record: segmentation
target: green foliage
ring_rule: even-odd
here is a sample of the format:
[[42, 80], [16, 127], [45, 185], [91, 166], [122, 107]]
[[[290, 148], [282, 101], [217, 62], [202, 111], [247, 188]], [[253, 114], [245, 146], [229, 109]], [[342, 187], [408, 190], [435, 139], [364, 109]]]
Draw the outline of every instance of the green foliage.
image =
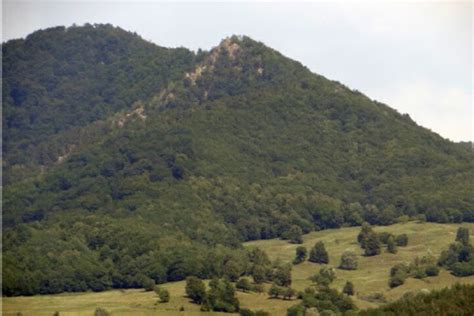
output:
[[306, 247], [300, 246], [296, 248], [296, 253], [295, 257], [293, 261], [293, 264], [299, 264], [303, 262], [307, 259], [307, 251]]
[[248, 279], [246, 278], [240, 278], [236, 284], [236, 289], [241, 290], [244, 292], [247, 292], [252, 290], [253, 289], [252, 285]]
[[397, 247], [397, 245], [393, 237], [394, 236], [390, 236], [387, 240], [387, 250], [389, 253], [396, 254], [398, 250]]
[[445, 267], [451, 271], [453, 275], [461, 277], [466, 276], [474, 275], [474, 248], [470, 242], [468, 229], [460, 227], [457, 232], [456, 238], [456, 242], [452, 243], [447, 250], [442, 251], [438, 260], [438, 264]]
[[324, 267], [319, 270], [319, 272], [310, 278], [311, 281], [317, 283], [318, 285], [327, 286], [333, 282], [336, 278], [335, 270], [332, 268]]
[[358, 264], [357, 255], [352, 251], [344, 251], [342, 255], [341, 254], [341, 259], [339, 267], [340, 269], [349, 270], [356, 270], [358, 266]]
[[352, 282], [348, 281], [347, 281], [342, 291], [343, 293], [348, 295], [351, 296], [355, 294], [354, 290], [354, 286]]
[[252, 276], [255, 283], [260, 284], [266, 281], [267, 279], [267, 270], [264, 266], [260, 265], [255, 265], [252, 271]]
[[302, 294], [302, 303], [291, 307], [288, 311], [288, 315], [305, 315], [305, 312], [315, 307], [318, 311], [322, 311], [326, 310], [331, 311], [337, 314], [346, 312], [357, 309], [355, 305], [352, 301], [350, 297], [342, 294], [333, 289], [327, 287], [323, 287], [317, 291], [311, 288], [307, 288]]
[[456, 236], [456, 241], [462, 243], [463, 245], [467, 245], [470, 243], [469, 230], [469, 229], [465, 227], [461, 227], [459, 228], [458, 228]]
[[365, 252], [364, 252], [366, 256], [373, 256], [377, 255], [381, 253], [381, 247], [380, 242], [376, 233], [372, 232], [366, 236], [364, 243], [364, 248]]
[[245, 308], [241, 308], [239, 312], [239, 315], [242, 316], [269, 316], [271, 315], [267, 312], [262, 310], [253, 311], [249, 309]]
[[378, 308], [360, 311], [359, 315], [363, 316], [382, 315], [440, 315], [448, 313], [450, 315], [469, 315], [474, 313], [474, 302], [471, 297], [474, 297], [474, 285], [459, 285], [459, 284], [450, 288], [446, 288], [441, 290], [433, 291], [428, 294], [421, 293], [414, 296], [410, 296], [399, 299], [395, 302], [384, 305]]
[[194, 303], [201, 304], [204, 300], [206, 297], [206, 290], [204, 282], [198, 278], [196, 277], [190, 276], [186, 278], [186, 286], [185, 290], [186, 294]]
[[169, 302], [170, 298], [170, 294], [168, 290], [163, 288], [163, 289], [160, 290], [159, 295], [160, 301], [161, 303], [165, 303]]
[[400, 234], [402, 235], [397, 235], [395, 238], [395, 242], [397, 246], [404, 247], [408, 245], [408, 236], [405, 234]]
[[98, 307], [94, 312], [94, 316], [108, 316], [111, 314], [108, 311], [102, 308]]
[[145, 278], [145, 279], [142, 284], [145, 291], [151, 291], [155, 290], [155, 281], [149, 278]]
[[[243, 250], [240, 243], [247, 240], [277, 238], [299, 227], [302, 232], [360, 224], [364, 221], [374, 224], [387, 224], [404, 215], [412, 218], [425, 213], [427, 221], [474, 221], [473, 196], [474, 161], [468, 149], [443, 139], [390, 108], [342, 85], [312, 73], [302, 65], [247, 37], [233, 37], [212, 51], [196, 55], [185, 49], [162, 49], [134, 35], [108, 25], [87, 25], [83, 27], [55, 28], [33, 33], [24, 40], [14, 40], [3, 44], [3, 137], [4, 149], [3, 226], [3, 295], [25, 295], [141, 287], [150, 279], [157, 283], [181, 280], [190, 275], [206, 278], [226, 276], [235, 280], [248, 272], [262, 283], [269, 277], [270, 266]], [[190, 77], [198, 65], [207, 67], [193, 83]], [[232, 43], [239, 47], [235, 55], [228, 52]], [[466, 251], [459, 251], [464, 263]]]
[[303, 243], [303, 241], [302, 237], [303, 233], [302, 229], [298, 226], [294, 225], [292, 225], [289, 230], [281, 234], [283, 239], [288, 239], [290, 243], [299, 244]]
[[281, 286], [290, 286], [292, 282], [291, 273], [291, 265], [280, 265], [275, 268], [275, 269], [273, 273], [273, 277], [272, 279], [275, 284]]
[[203, 310], [212, 310], [218, 312], [224, 312], [233, 313], [238, 312], [240, 308], [240, 304], [239, 300], [235, 296], [235, 289], [233, 285], [226, 279], [220, 280], [215, 279], [208, 284], [210, 288], [207, 294], [206, 298], [203, 302]]
[[315, 245], [311, 250], [310, 252], [309, 259], [308, 259], [310, 262], [328, 264], [329, 262], [329, 256], [326, 250], [323, 242], [319, 241]]

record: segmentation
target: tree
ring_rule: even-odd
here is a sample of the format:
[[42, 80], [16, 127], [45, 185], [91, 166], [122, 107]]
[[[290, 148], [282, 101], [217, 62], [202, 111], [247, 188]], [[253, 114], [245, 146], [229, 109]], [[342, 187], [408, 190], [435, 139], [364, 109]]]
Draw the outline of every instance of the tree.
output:
[[210, 289], [206, 298], [203, 304], [204, 310], [211, 310], [221, 312], [225, 312], [234, 313], [239, 311], [240, 306], [240, 302], [235, 296], [235, 289], [233, 285], [226, 279], [221, 280], [213, 279], [209, 284]]
[[407, 234], [396, 235], [395, 241], [397, 246], [403, 247], [408, 245], [408, 238]]
[[333, 282], [336, 277], [336, 275], [333, 268], [330, 268], [324, 267], [319, 270], [319, 272], [310, 278], [311, 280], [312, 281], [318, 284], [323, 286], [327, 286]]
[[325, 244], [321, 241], [320, 241], [315, 244], [315, 245], [311, 250], [310, 252], [309, 261], [316, 263], [328, 264], [329, 262], [329, 257], [324, 245]]
[[267, 270], [264, 266], [260, 265], [255, 265], [253, 268], [252, 272], [252, 276], [255, 283], [260, 284], [266, 281], [267, 277], [266, 278]]
[[160, 290], [159, 295], [160, 301], [163, 303], [169, 302], [170, 298], [170, 294], [168, 290], [163, 288], [163, 289]]
[[387, 250], [388, 252], [393, 254], [397, 253], [397, 246], [393, 237], [394, 236], [390, 236], [387, 241]]
[[279, 286], [275, 284], [271, 284], [273, 285], [271, 286], [268, 293], [271, 298], [278, 298], [282, 293], [282, 288]]
[[470, 240], [469, 231], [469, 229], [465, 227], [459, 227], [457, 231], [456, 238], [456, 240], [464, 245], [468, 245]]
[[303, 243], [303, 241], [302, 237], [303, 233], [302, 229], [298, 226], [293, 224], [285, 235], [286, 239], [288, 239], [290, 243], [299, 244]]
[[192, 276], [186, 278], [186, 286], [185, 290], [188, 297], [194, 302], [198, 304], [201, 304], [206, 296], [206, 290], [205, 285], [202, 280], [196, 277]]
[[376, 233], [372, 232], [367, 235], [365, 242], [365, 248], [364, 248], [366, 257], [367, 256], [372, 256], [380, 254], [381, 250], [381, 247], [380, 242]]
[[357, 238], [358, 243], [360, 244], [361, 248], [365, 249], [365, 245], [368, 235], [373, 232], [372, 228], [370, 224], [366, 222], [365, 221], [362, 225], [361, 230], [358, 235]]
[[149, 278], [145, 278], [142, 282], [142, 286], [144, 287], [145, 291], [153, 291], [155, 288], [155, 281]]
[[251, 290], [252, 288], [252, 286], [250, 282], [247, 278], [240, 278], [236, 284], [236, 288], [243, 291], [243, 292], [247, 292]]
[[301, 263], [305, 261], [307, 257], [307, 251], [306, 247], [302, 246], [300, 246], [296, 248], [296, 253], [295, 257], [293, 261], [293, 264], [297, 264]]
[[283, 290], [283, 298], [285, 299], [292, 300], [290, 299], [296, 295], [296, 291], [293, 289], [289, 287], [288, 287]]
[[358, 264], [357, 255], [352, 251], [345, 251], [341, 256], [341, 261], [339, 267], [340, 269], [349, 270], [356, 270], [358, 266]]
[[292, 282], [291, 275], [291, 266], [285, 266], [278, 266], [275, 271], [274, 273], [273, 280], [275, 284], [282, 286], [290, 286]]
[[225, 263], [223, 270], [224, 275], [227, 277], [233, 282], [237, 281], [241, 274], [241, 270], [238, 264], [233, 260], [230, 260]]
[[354, 295], [354, 286], [352, 282], [348, 281], [347, 281], [344, 287], [342, 292], [350, 296]]

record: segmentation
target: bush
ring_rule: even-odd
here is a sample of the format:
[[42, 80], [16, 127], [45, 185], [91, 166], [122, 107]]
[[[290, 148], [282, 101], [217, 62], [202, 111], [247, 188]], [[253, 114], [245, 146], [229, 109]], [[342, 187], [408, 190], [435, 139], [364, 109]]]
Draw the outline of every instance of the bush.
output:
[[354, 286], [352, 282], [348, 281], [347, 281], [344, 287], [342, 292], [350, 296], [354, 295]]
[[322, 268], [321, 268], [319, 272], [309, 279], [314, 282], [320, 285], [327, 286], [333, 282], [336, 277], [334, 270], [335, 269], [324, 267]]
[[168, 290], [166, 289], [161, 289], [159, 293], [160, 302], [165, 303], [169, 302], [170, 298], [170, 294]]
[[153, 291], [155, 288], [155, 281], [149, 278], [147, 278], [143, 280], [142, 285], [146, 292], [147, 291]]
[[397, 246], [399, 246], [403, 247], [408, 245], [408, 238], [407, 234], [396, 235], [395, 242]]
[[342, 254], [341, 259], [341, 261], [339, 267], [340, 269], [349, 270], [356, 270], [358, 266], [358, 263], [357, 256], [354, 252], [350, 251], [346, 251]]
[[390, 288], [394, 288], [404, 284], [405, 279], [406, 277], [404, 274], [400, 273], [396, 273], [396, 274], [392, 276], [389, 280], [389, 286]]
[[109, 312], [102, 308], [98, 308], [100, 307], [96, 308], [95, 313], [94, 311], [94, 316], [109, 316]]
[[374, 256], [380, 254], [381, 251], [381, 247], [380, 242], [376, 233], [372, 232], [367, 235], [367, 236], [365, 240], [365, 248], [364, 248], [366, 257], [367, 256]]
[[242, 290], [243, 292], [247, 292], [252, 290], [252, 286], [249, 280], [245, 278], [240, 278], [236, 284], [236, 288], [239, 290]]
[[293, 259], [293, 264], [296, 264], [294, 265], [301, 263], [305, 261], [307, 257], [307, 251], [306, 247], [300, 246], [296, 248], [296, 253], [294, 261]]
[[425, 270], [426, 275], [429, 276], [437, 276], [439, 273], [439, 268], [435, 265], [428, 265]]

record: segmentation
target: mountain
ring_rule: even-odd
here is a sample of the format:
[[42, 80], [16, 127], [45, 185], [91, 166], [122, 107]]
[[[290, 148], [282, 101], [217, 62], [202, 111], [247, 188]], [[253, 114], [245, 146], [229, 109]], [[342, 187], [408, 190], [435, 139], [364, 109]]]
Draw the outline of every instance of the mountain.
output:
[[389, 107], [343, 85], [313, 73], [299, 63], [248, 37], [231, 36], [207, 52], [160, 48], [109, 24], [81, 27], [48, 29], [2, 45], [4, 60], [4, 173], [7, 177], [3, 203], [4, 253], [4, 294], [11, 295], [139, 287], [152, 278], [157, 283], [182, 279], [188, 275], [207, 277], [248, 273], [257, 259], [240, 247], [243, 240], [285, 237], [297, 226], [304, 232], [366, 222], [385, 225], [409, 218], [422, 218], [438, 222], [474, 221], [474, 158], [470, 150], [442, 138]]

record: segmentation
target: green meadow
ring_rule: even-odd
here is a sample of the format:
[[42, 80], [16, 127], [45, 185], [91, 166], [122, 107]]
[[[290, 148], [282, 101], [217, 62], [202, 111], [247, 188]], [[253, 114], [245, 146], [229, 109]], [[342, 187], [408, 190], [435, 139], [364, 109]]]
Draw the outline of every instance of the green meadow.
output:
[[[388, 287], [389, 269], [397, 263], [408, 263], [418, 256], [433, 255], [437, 257], [455, 238], [456, 231], [460, 224], [442, 224], [409, 222], [390, 226], [374, 227], [376, 232], [386, 231], [395, 234], [407, 233], [409, 240], [408, 247], [399, 247], [397, 255], [383, 251], [381, 255], [373, 257], [364, 257], [356, 239], [361, 227], [353, 227], [313, 232], [304, 236], [304, 245], [309, 249], [318, 241], [323, 241], [330, 256], [329, 266], [337, 267], [342, 253], [346, 250], [352, 250], [359, 254], [359, 270], [349, 271], [336, 269], [337, 279], [330, 285], [340, 291], [347, 280], [352, 281], [355, 287], [354, 301], [360, 309], [377, 306], [384, 303], [380, 300], [375, 301], [369, 297], [377, 293], [382, 294], [387, 302], [395, 300], [408, 292], [416, 293], [424, 289], [430, 290], [442, 288], [457, 283], [474, 283], [474, 276], [459, 278], [453, 276], [443, 268], [438, 276], [419, 279], [408, 278], [402, 286], [392, 289]], [[146, 292], [142, 289], [126, 290], [115, 290], [97, 293], [70, 293], [55, 295], [42, 295], [27, 297], [3, 297], [3, 315], [52, 315], [57, 311], [62, 315], [75, 316], [92, 315], [97, 307], [104, 308], [113, 315], [191, 315], [218, 315], [222, 313], [203, 313], [199, 311], [199, 306], [191, 303], [185, 296], [185, 281], [160, 285], [169, 290], [172, 299], [167, 303], [157, 303], [159, 297], [153, 292]], [[242, 307], [265, 310], [274, 315], [286, 315], [286, 310], [290, 305], [297, 304], [298, 300], [269, 299], [267, 294], [247, 293], [237, 292]], [[258, 247], [266, 251], [271, 259], [292, 262], [297, 246], [282, 240], [274, 239], [248, 242], [243, 245], [247, 247]], [[306, 262], [292, 267], [292, 287], [301, 291], [312, 283], [308, 278], [317, 272], [322, 265]], [[461, 225], [474, 231], [474, 223]]]

